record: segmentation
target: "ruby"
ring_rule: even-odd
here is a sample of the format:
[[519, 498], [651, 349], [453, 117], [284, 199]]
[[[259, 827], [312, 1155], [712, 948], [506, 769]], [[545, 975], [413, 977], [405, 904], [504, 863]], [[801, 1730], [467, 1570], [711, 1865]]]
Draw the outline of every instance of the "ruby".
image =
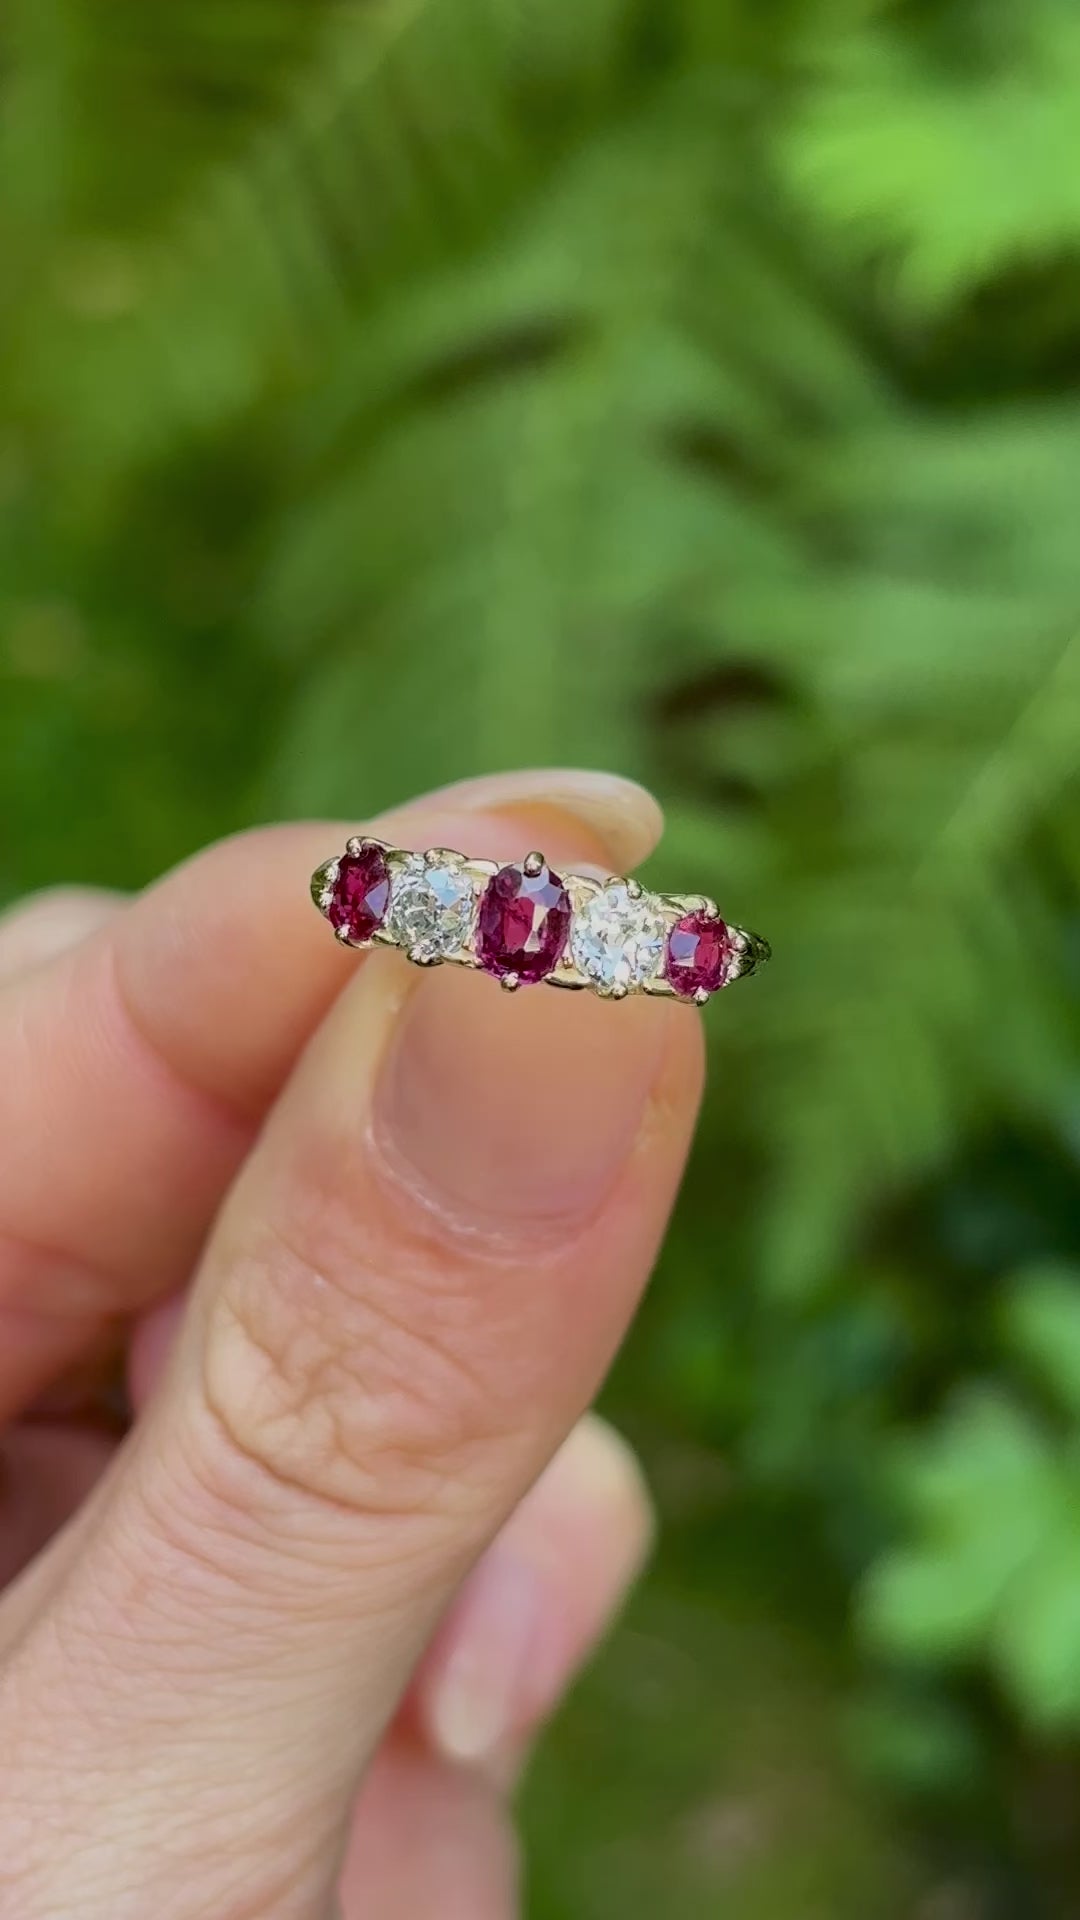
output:
[[686, 914], [675, 923], [668, 936], [664, 970], [668, 981], [678, 994], [691, 999], [698, 992], [712, 993], [726, 984], [736, 952], [733, 936], [724, 921], [708, 911], [698, 910]]
[[561, 878], [541, 862], [535, 875], [519, 865], [505, 865], [488, 882], [481, 901], [478, 922], [477, 953], [481, 967], [497, 977], [515, 976], [521, 983], [537, 983], [551, 973], [565, 947], [571, 919], [571, 901]]
[[358, 852], [342, 855], [326, 915], [335, 930], [344, 930], [350, 942], [357, 943], [369, 940], [385, 919], [390, 893], [390, 876], [383, 849], [372, 843], [363, 843]]

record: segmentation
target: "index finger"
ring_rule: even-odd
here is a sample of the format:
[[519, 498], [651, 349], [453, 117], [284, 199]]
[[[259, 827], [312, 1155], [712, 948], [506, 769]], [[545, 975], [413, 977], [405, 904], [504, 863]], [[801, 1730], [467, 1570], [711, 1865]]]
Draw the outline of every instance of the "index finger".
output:
[[[0, 1420], [16, 1412], [119, 1318], [140, 1310], [187, 1279], [218, 1205], [295, 1060], [355, 964], [325, 934], [307, 900], [306, 875], [345, 835], [341, 825], [303, 823], [255, 831], [214, 846], [149, 890], [78, 947], [0, 987], [0, 1304]], [[441, 842], [503, 858], [520, 853], [517, 807], [542, 826], [545, 811], [578, 817], [583, 850], [630, 867], [645, 856], [659, 835], [660, 810], [642, 788], [608, 775], [555, 771], [494, 777], [449, 789], [385, 817], [381, 829], [420, 846]]]

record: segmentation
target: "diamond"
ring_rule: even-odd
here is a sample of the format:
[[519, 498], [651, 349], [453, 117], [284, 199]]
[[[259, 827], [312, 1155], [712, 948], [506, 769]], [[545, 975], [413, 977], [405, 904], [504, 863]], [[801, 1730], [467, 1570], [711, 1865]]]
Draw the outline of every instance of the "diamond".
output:
[[667, 924], [654, 900], [646, 893], [635, 894], [622, 880], [605, 886], [576, 910], [571, 935], [571, 954], [579, 970], [601, 991], [628, 991], [655, 975], [662, 961]]
[[524, 865], [505, 865], [488, 881], [479, 910], [478, 959], [483, 969], [510, 983], [537, 983], [553, 971], [565, 945], [571, 914], [571, 902], [562, 880], [537, 856], [531, 856]]
[[383, 850], [373, 842], [359, 844], [356, 852], [348, 852], [339, 860], [326, 912], [331, 924], [339, 934], [353, 944], [369, 940], [385, 919], [390, 888], [390, 876]]
[[692, 998], [698, 994], [710, 994], [727, 984], [737, 955], [734, 940], [725, 922], [712, 912], [700, 910], [683, 915], [670, 930], [665, 963], [665, 974], [672, 987], [683, 997]]
[[397, 943], [420, 961], [435, 961], [456, 952], [469, 942], [476, 916], [477, 895], [469, 875], [448, 862], [430, 862], [421, 854], [410, 854], [394, 875], [387, 926]]

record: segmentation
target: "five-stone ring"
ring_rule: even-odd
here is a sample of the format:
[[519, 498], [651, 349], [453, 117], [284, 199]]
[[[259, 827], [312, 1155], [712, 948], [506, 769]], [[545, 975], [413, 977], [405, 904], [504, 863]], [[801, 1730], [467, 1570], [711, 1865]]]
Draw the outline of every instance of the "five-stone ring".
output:
[[540, 852], [530, 852], [520, 864], [501, 865], [439, 847], [417, 854], [365, 835], [349, 839], [344, 854], [325, 861], [311, 877], [312, 897], [342, 943], [354, 949], [386, 944], [401, 949], [413, 963], [426, 966], [449, 962], [484, 970], [510, 989], [541, 982], [569, 989], [591, 988], [606, 998], [619, 999], [638, 991], [704, 1004], [713, 992], [752, 972], [770, 956], [767, 941], [722, 919], [714, 902], [706, 896], [650, 892], [636, 879], [553, 873]]

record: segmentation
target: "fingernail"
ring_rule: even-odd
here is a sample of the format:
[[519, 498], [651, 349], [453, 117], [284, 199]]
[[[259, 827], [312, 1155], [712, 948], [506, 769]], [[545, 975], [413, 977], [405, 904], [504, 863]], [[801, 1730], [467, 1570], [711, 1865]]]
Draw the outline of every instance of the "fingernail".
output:
[[[657, 1001], [630, 1000], [615, 1007], [587, 995], [563, 994], [541, 984], [524, 986], [515, 994], [500, 993], [488, 977], [447, 967], [429, 976], [405, 1004], [379, 1078], [374, 1105], [374, 1135], [387, 1163], [412, 1192], [470, 1229], [510, 1236], [539, 1229], [565, 1233], [600, 1209], [632, 1150], [666, 1044], [668, 1007]], [[525, 824], [525, 843], [544, 847], [553, 863], [576, 866], [598, 852], [596, 828], [577, 816], [553, 814], [555, 841], [542, 836], [534, 806]], [[508, 829], [504, 814], [490, 816], [484, 843]], [[505, 807], [508, 782], [498, 780], [499, 798]]]
[[514, 1236], [539, 1229], [564, 1234], [599, 1210], [629, 1159], [661, 1063], [670, 1009], [646, 1000], [615, 1006], [534, 986], [512, 996], [497, 991], [492, 980], [448, 968], [426, 980], [408, 1000], [381, 1071], [375, 1099], [375, 1138], [390, 1169], [414, 1193], [469, 1229]]
[[477, 1764], [494, 1755], [519, 1725], [522, 1691], [528, 1687], [531, 1665], [546, 1659], [545, 1636], [557, 1630], [558, 1623], [545, 1618], [543, 1583], [535, 1568], [495, 1546], [472, 1578], [465, 1607], [426, 1705], [427, 1732], [435, 1748], [456, 1763]]
[[638, 783], [608, 772], [558, 768], [486, 775], [450, 786], [425, 801], [426, 808], [435, 802], [471, 812], [541, 805], [572, 814], [589, 826], [608, 849], [614, 867], [632, 869], [655, 849], [663, 830], [663, 811], [654, 796]]
[[644, 1561], [652, 1535], [651, 1511], [638, 1464], [624, 1442], [600, 1421], [590, 1418], [580, 1423], [468, 1582], [441, 1639], [421, 1688], [420, 1709], [430, 1741], [446, 1757], [460, 1763], [480, 1764], [516, 1750], [552, 1711], [610, 1622]]
[[0, 915], [0, 981], [46, 963], [83, 941], [115, 915], [123, 903], [123, 896], [103, 890], [73, 886], [52, 888], [25, 900]]

